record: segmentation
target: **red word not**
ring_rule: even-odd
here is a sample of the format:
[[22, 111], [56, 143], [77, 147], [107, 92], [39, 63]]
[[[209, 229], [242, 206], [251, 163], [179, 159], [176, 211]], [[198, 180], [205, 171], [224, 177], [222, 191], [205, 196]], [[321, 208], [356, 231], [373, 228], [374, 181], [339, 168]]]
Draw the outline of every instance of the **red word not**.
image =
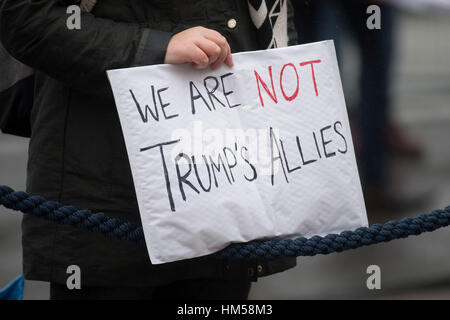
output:
[[[283, 96], [286, 101], [291, 101], [295, 99], [298, 95], [300, 86], [299, 79], [299, 75], [297, 69], [293, 63], [287, 63], [281, 68], [279, 76], [279, 85]], [[262, 107], [264, 107], [264, 101], [261, 92], [261, 86], [271, 99], [273, 102], [278, 103], [278, 99], [276, 93], [273, 79], [272, 66], [269, 66], [268, 69], [270, 79], [271, 91], [265, 81], [261, 77], [255, 69], [254, 74], [257, 82], [258, 92]], [[296, 87], [293, 93], [287, 94], [285, 90], [283, 85], [284, 73], [286, 68], [290, 68], [295, 72], [296, 80]], [[314, 64], [322, 62], [319, 58], [318, 60], [314, 60], [302, 62], [299, 64], [301, 68], [310, 64], [311, 70], [312, 80], [316, 96], [319, 96], [314, 68]]]

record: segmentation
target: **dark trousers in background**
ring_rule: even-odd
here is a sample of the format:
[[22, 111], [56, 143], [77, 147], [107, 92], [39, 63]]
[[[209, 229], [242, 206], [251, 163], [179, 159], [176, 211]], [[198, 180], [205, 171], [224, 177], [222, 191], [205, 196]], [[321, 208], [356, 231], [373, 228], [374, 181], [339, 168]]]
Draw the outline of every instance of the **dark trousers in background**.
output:
[[83, 287], [79, 290], [75, 289], [69, 290], [66, 285], [50, 283], [50, 300], [247, 300], [251, 285], [250, 281], [238, 281], [214, 279], [193, 279], [189, 280], [177, 281], [168, 285], [156, 287], [129, 288], [125, 287]]
[[372, 1], [350, 0], [301, 0], [294, 1], [296, 26], [299, 36], [299, 43], [305, 43], [333, 39], [336, 46], [338, 57], [345, 59], [340, 53], [341, 36], [344, 32], [356, 41], [361, 61], [359, 96], [359, 101], [355, 119], [357, 121], [351, 125], [357, 130], [358, 146], [357, 154], [363, 183], [370, 188], [380, 188], [386, 183], [387, 173], [387, 148], [386, 129], [389, 122], [389, 113], [390, 101], [389, 94], [391, 71], [391, 65], [394, 49], [393, 41], [394, 27], [394, 9], [387, 5], [377, 4], [381, 10], [381, 30], [367, 28], [367, 20], [370, 15], [366, 11]]

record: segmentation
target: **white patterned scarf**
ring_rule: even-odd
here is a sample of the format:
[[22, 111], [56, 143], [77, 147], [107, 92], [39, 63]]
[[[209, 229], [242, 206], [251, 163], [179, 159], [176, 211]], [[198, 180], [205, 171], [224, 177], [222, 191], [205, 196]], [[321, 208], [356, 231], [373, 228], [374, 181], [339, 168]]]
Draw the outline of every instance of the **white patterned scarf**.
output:
[[287, 16], [287, 0], [248, 0], [248, 4], [250, 16], [254, 24], [258, 31], [257, 34], [261, 46], [268, 49], [271, 48], [283, 47], [288, 45]]

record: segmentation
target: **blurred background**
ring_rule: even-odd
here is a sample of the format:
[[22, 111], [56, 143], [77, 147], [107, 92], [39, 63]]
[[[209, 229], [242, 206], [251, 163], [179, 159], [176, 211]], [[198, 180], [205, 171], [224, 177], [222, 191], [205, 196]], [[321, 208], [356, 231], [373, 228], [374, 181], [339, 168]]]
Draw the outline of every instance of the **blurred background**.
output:
[[[401, 0], [368, 2], [359, 0], [292, 0], [296, 10], [296, 23], [301, 43], [330, 39], [335, 41], [363, 187], [370, 224], [381, 223], [427, 212], [450, 205], [450, 0]], [[450, 229], [444, 229], [424, 235], [331, 255], [299, 258], [297, 267], [286, 272], [258, 280], [253, 286], [250, 299], [433, 299], [450, 299]], [[0, 289], [21, 273], [21, 214], [0, 207]], [[17, 190], [25, 190], [28, 139], [0, 134], [0, 184], [8, 185]], [[48, 299], [48, 284], [36, 281], [26, 281], [24, 299]], [[369, 290], [366, 285], [367, 269], [371, 265], [378, 265], [381, 270], [381, 290]], [[370, 4], [379, 5], [381, 16], [381, 29], [368, 29], [366, 23], [371, 13], [365, 12]]]

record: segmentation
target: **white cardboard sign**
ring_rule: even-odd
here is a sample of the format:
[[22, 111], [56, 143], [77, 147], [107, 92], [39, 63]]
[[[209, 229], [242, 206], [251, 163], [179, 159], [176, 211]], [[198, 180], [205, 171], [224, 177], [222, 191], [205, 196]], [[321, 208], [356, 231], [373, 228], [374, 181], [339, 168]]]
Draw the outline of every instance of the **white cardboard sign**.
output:
[[222, 66], [215, 70], [195, 70], [191, 65], [159, 65], [108, 71], [124, 135], [135, 186], [141, 218], [151, 261], [156, 264], [206, 255], [224, 248], [231, 243], [270, 238], [323, 235], [368, 225], [333, 42], [325, 41], [311, 44], [270, 50], [233, 54], [235, 67]]

